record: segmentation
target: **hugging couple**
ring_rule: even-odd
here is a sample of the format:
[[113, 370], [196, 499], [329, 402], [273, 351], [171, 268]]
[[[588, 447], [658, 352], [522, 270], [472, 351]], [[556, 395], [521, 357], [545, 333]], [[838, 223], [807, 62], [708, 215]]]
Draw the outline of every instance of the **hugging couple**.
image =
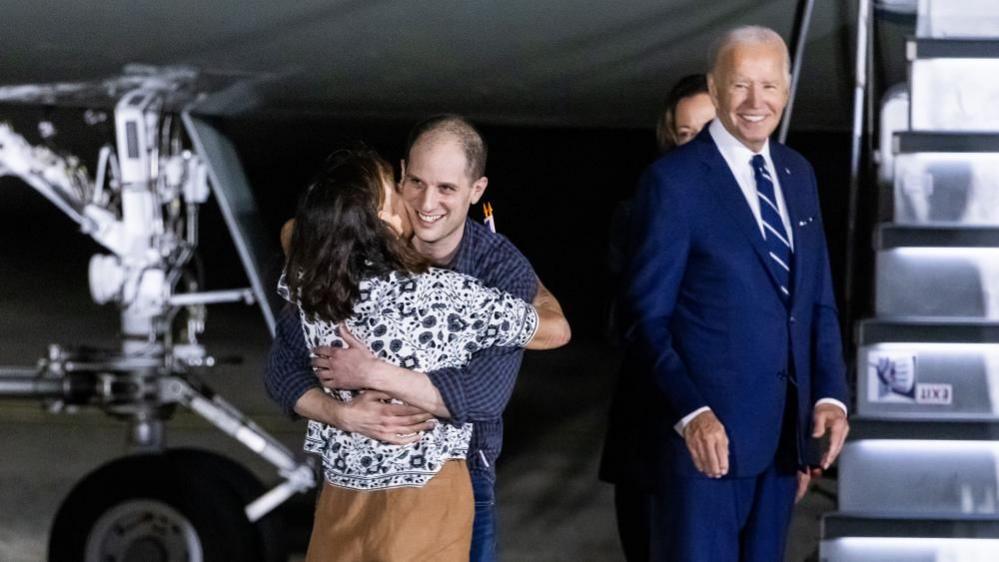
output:
[[469, 207], [478, 202], [486, 188], [486, 143], [473, 125], [462, 117], [444, 114], [419, 123], [410, 134], [398, 183], [389, 164], [371, 149], [357, 148], [333, 152], [302, 198], [296, 218], [281, 231], [288, 259], [277, 290], [290, 302], [281, 313], [265, 376], [268, 393], [289, 412], [309, 419], [305, 449], [322, 457], [324, 479], [306, 560], [495, 560], [494, 464], [502, 442], [502, 412], [512, 392], [524, 349], [551, 349], [567, 344], [571, 333], [559, 304], [538, 280], [528, 261], [506, 238], [467, 218]]

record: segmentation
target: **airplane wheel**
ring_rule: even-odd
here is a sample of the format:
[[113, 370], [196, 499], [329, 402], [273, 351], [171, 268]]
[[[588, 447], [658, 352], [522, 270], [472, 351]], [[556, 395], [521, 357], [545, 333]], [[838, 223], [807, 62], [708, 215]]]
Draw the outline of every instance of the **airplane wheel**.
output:
[[99, 468], [76, 485], [59, 509], [53, 524], [49, 545], [49, 562], [83, 561], [88, 562], [209, 562], [238, 560], [268, 562], [285, 559], [278, 522], [271, 514], [255, 524], [248, 521], [243, 510], [246, 504], [263, 492], [263, 488], [247, 470], [232, 461], [207, 452], [191, 450], [176, 450], [158, 454], [137, 455], [115, 460]]
[[249, 470], [232, 460], [223, 456], [195, 449], [172, 449], [166, 453], [180, 462], [189, 464], [197, 474], [212, 474], [220, 485], [227, 486], [239, 499], [240, 507], [238, 511], [242, 521], [254, 527], [255, 540], [254, 547], [256, 551], [253, 560], [259, 560], [263, 562], [285, 562], [288, 558], [287, 546], [285, 541], [286, 531], [283, 519], [279, 514], [280, 508], [269, 513], [254, 524], [245, 519], [244, 507], [258, 498], [267, 491], [261, 483]]

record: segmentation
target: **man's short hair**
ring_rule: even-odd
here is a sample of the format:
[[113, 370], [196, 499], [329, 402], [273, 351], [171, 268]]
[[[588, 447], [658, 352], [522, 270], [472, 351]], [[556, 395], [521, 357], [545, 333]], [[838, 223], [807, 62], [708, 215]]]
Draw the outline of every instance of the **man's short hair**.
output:
[[465, 154], [468, 174], [473, 182], [484, 176], [488, 151], [487, 145], [479, 130], [467, 119], [457, 114], [440, 114], [424, 120], [414, 126], [410, 131], [405, 149], [406, 158], [409, 159], [412, 148], [421, 138], [427, 135], [443, 133], [451, 135], [459, 142]]
[[743, 44], [774, 44], [780, 46], [783, 54], [785, 71], [790, 74], [790, 55], [786, 44], [781, 36], [775, 31], [767, 27], [752, 25], [733, 28], [713, 42], [709, 52], [708, 65], [709, 73], [714, 73], [721, 55], [734, 45]]

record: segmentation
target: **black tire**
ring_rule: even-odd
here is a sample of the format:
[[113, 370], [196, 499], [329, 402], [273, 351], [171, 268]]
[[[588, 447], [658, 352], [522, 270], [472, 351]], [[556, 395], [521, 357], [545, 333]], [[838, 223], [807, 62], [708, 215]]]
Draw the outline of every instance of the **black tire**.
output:
[[[195, 449], [170, 449], [166, 454], [179, 462], [189, 466], [198, 474], [212, 477], [217, 485], [226, 487], [235, 494], [241, 507], [238, 513], [243, 514], [243, 508], [266, 492], [264, 486], [248, 469], [228, 458], [212, 453]], [[274, 510], [253, 524], [246, 522], [254, 528], [254, 547], [257, 557], [253, 559], [265, 562], [285, 562], [288, 558], [285, 524], [278, 510]]]
[[91, 473], [75, 486], [56, 514], [49, 542], [49, 561], [54, 562], [173, 562], [177, 560], [196, 562], [249, 561], [270, 562], [279, 558], [280, 540], [270, 547], [262, 529], [272, 532], [273, 526], [250, 524], [243, 511], [252, 487], [263, 490], [254, 477], [236, 463], [210, 453], [188, 450], [180, 450], [157, 454], [137, 455], [114, 460]]

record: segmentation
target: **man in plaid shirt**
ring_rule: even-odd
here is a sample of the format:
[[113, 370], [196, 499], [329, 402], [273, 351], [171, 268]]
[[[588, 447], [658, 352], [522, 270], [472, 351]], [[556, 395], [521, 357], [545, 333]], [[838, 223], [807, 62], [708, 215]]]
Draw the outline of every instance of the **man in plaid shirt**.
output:
[[[415, 433], [432, 427], [438, 417], [455, 424], [474, 422], [468, 461], [476, 504], [471, 555], [473, 561], [496, 560], [494, 466], [502, 445], [502, 414], [511, 395], [522, 360], [521, 348], [491, 348], [476, 353], [468, 365], [421, 374], [378, 360], [361, 346], [348, 349], [318, 348], [311, 362], [296, 308], [286, 306], [280, 316], [264, 379], [268, 392], [286, 411], [390, 443], [406, 443], [416, 439]], [[410, 132], [400, 191], [414, 228], [413, 246], [436, 265], [479, 278], [486, 286], [498, 288], [528, 301], [552, 298], [540, 285], [530, 264], [508, 239], [467, 218], [469, 207], [480, 199], [488, 183], [484, 173], [487, 146], [479, 133], [465, 118], [445, 114], [420, 123]], [[350, 403], [337, 402], [320, 390], [320, 383], [335, 389], [372, 388]], [[406, 404], [387, 404], [381, 400], [392, 397]]]

